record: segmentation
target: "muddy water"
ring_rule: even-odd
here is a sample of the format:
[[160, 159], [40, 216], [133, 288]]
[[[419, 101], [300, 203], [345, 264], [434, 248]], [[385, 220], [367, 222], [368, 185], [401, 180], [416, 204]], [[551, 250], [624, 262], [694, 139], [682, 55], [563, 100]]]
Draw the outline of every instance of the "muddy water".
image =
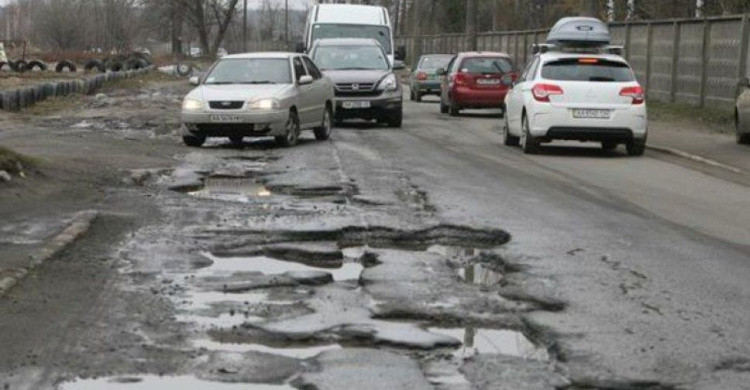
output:
[[545, 361], [549, 361], [549, 355], [545, 348], [537, 346], [530, 341], [520, 332], [508, 330], [501, 330], [469, 328], [430, 328], [429, 331], [454, 337], [462, 341], [463, 345], [454, 352], [454, 356], [461, 358], [466, 358], [478, 354], [504, 354], [529, 359]]
[[493, 286], [499, 284], [503, 278], [503, 274], [489, 269], [484, 264], [472, 264], [458, 269], [457, 272], [460, 278], [467, 283], [484, 286]]
[[259, 272], [266, 275], [278, 275], [292, 271], [325, 271], [331, 273], [335, 281], [357, 280], [364, 268], [362, 264], [352, 261], [344, 262], [342, 266], [338, 268], [323, 268], [315, 267], [293, 262], [273, 259], [264, 256], [246, 257], [217, 257], [207, 253], [206, 256], [214, 262], [212, 266], [202, 269], [199, 273], [214, 275], [221, 274], [230, 274], [238, 272]]
[[244, 353], [245, 352], [259, 352], [289, 357], [299, 359], [306, 359], [314, 357], [323, 352], [343, 348], [337, 344], [320, 345], [305, 347], [307, 346], [299, 346], [295, 347], [291, 346], [287, 348], [273, 347], [260, 344], [246, 343], [228, 343], [207, 339], [196, 340], [192, 343], [195, 348], [203, 348], [213, 351], [223, 351]]
[[260, 199], [272, 197], [273, 193], [264, 186], [253, 179], [243, 178], [207, 178], [204, 182], [204, 186], [196, 190], [187, 192], [188, 195], [199, 198], [206, 198], [237, 202], [248, 202], [252, 199]]
[[284, 384], [280, 385], [262, 384], [236, 383], [226, 383], [201, 380], [191, 376], [175, 376], [171, 377], [149, 376], [135, 376], [133, 377], [121, 377], [78, 380], [74, 382], [65, 383], [57, 387], [58, 390], [163, 390], [168, 389], [191, 390], [231, 390], [235, 389], [258, 390], [294, 390], [294, 387]]

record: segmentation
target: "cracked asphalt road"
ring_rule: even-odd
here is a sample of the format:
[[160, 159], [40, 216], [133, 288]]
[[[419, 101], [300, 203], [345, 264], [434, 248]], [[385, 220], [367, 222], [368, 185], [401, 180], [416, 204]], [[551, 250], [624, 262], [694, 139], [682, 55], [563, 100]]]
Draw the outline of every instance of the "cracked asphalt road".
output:
[[27, 118], [16, 116], [0, 120], [0, 143], [44, 158], [41, 176], [1, 190], [2, 231], [18, 232], [0, 242], [16, 264], [27, 246], [42, 240], [76, 209], [97, 208], [101, 214], [86, 237], [43, 266], [0, 299], [0, 386], [10, 389], [160, 389], [164, 388], [333, 389], [693, 389], [698, 390], [747, 389], [750, 378], [750, 195], [748, 188], [648, 154], [641, 159], [574, 144], [549, 148], [539, 156], [527, 156], [501, 145], [497, 115], [477, 111], [456, 119], [440, 115], [435, 102], [407, 103], [403, 130], [354, 124], [336, 130], [330, 142], [316, 142], [309, 134], [298, 148], [280, 149], [265, 139], [235, 147], [218, 140], [201, 149], [185, 149], [167, 129], [176, 122], [179, 96], [188, 89], [182, 82], [161, 83], [94, 102], [61, 117]]

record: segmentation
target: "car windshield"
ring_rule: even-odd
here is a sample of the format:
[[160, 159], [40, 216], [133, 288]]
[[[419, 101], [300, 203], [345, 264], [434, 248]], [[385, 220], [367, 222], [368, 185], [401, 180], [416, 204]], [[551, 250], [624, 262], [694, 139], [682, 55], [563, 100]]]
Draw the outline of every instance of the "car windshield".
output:
[[380, 47], [374, 45], [358, 46], [351, 45], [331, 46], [320, 46], [313, 52], [313, 59], [321, 70], [386, 70], [390, 68], [388, 61]]
[[450, 61], [452, 57], [450, 56], [425, 56], [421, 61], [418, 68], [421, 69], [432, 70], [441, 68], [445, 68]]
[[251, 59], [226, 59], [219, 62], [208, 75], [204, 84], [212, 85], [229, 84], [292, 84], [288, 59], [280, 58], [253, 58]]
[[383, 48], [386, 53], [391, 53], [391, 38], [389, 28], [385, 26], [367, 25], [330, 24], [329, 24], [317, 24], [313, 26], [312, 41], [315, 42], [316, 40], [334, 38], [369, 38], [377, 40]]
[[542, 77], [549, 80], [564, 81], [612, 82], [630, 82], [635, 81], [635, 76], [630, 68], [626, 63], [599, 59], [575, 58], [559, 60], [546, 63], [542, 69]]
[[471, 58], [467, 58], [462, 62], [461, 71], [465, 73], [483, 74], [490, 73], [507, 73], [512, 71], [513, 67], [509, 59], [502, 57], [475, 57]]

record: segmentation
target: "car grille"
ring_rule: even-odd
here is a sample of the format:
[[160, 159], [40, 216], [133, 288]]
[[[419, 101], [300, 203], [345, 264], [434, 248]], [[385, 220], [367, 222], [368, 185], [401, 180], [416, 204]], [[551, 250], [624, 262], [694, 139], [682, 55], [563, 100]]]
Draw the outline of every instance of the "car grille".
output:
[[225, 109], [223, 110], [239, 109], [243, 107], [244, 103], [243, 101], [211, 101], [208, 106], [212, 109]]
[[364, 92], [371, 91], [375, 88], [375, 84], [371, 83], [343, 83], [341, 84], [336, 84], [336, 89], [341, 92]]

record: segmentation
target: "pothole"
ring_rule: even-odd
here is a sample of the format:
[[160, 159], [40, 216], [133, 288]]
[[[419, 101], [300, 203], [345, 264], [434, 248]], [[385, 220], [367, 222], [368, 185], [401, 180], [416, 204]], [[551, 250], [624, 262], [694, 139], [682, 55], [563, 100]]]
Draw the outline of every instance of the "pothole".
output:
[[228, 383], [202, 380], [191, 376], [161, 376], [150, 375], [146, 376], [126, 376], [91, 379], [81, 379], [71, 382], [63, 383], [56, 388], [59, 390], [160, 390], [169, 389], [192, 390], [203, 390], [207, 389], [216, 390], [231, 390], [236, 389], [259, 390], [295, 390], [295, 388], [287, 384], [263, 384], [241, 383]]
[[199, 339], [192, 343], [195, 348], [202, 348], [213, 351], [224, 351], [244, 353], [247, 352], [257, 352], [283, 356], [298, 359], [308, 359], [316, 356], [323, 352], [333, 350], [342, 349], [341, 345], [337, 344], [313, 345], [309, 346], [301, 345], [290, 345], [282, 347], [254, 343], [232, 342], [218, 341], [211, 339]]
[[247, 203], [254, 199], [260, 199], [272, 197], [273, 193], [267, 188], [253, 179], [244, 178], [210, 177], [203, 180], [203, 186], [187, 187], [178, 188], [177, 190], [197, 198], [210, 199]]
[[456, 350], [453, 355], [459, 358], [467, 358], [479, 354], [500, 354], [519, 357], [526, 359], [542, 361], [549, 361], [550, 357], [548, 352], [545, 348], [538, 346], [533, 343], [520, 332], [516, 331], [468, 327], [466, 328], [428, 328], [430, 332], [441, 334], [453, 337], [462, 341], [463, 345]]
[[458, 276], [465, 282], [471, 284], [482, 286], [494, 286], [499, 284], [502, 280], [504, 276], [502, 273], [489, 269], [483, 264], [479, 263], [475, 263], [457, 269]]
[[202, 272], [214, 274], [229, 274], [241, 272], [254, 272], [266, 275], [286, 275], [294, 279], [300, 273], [310, 273], [324, 271], [330, 273], [335, 281], [341, 281], [358, 280], [360, 275], [365, 268], [361, 263], [351, 260], [346, 260], [339, 263], [340, 264], [325, 267], [321, 266], [313, 266], [295, 262], [275, 259], [264, 256], [242, 257], [217, 257], [208, 253], [204, 254], [214, 262], [212, 266], [203, 269]]

